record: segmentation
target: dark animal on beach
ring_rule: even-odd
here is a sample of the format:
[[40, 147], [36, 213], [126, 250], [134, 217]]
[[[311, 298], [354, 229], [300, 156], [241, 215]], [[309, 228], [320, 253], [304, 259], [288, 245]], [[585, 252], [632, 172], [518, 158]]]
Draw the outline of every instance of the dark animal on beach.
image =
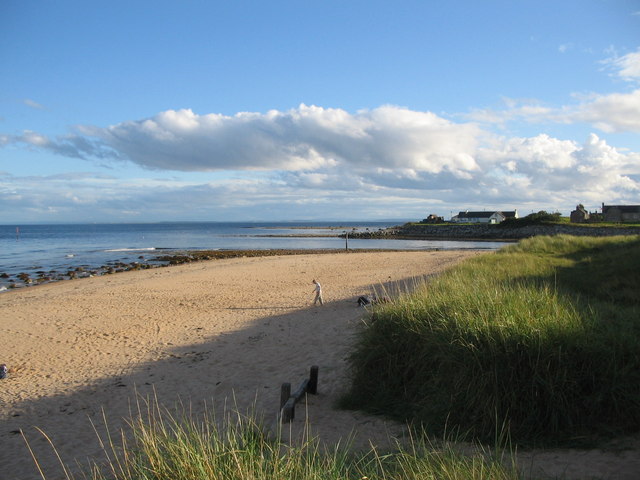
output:
[[363, 306], [368, 305], [372, 303], [372, 299], [367, 295], [368, 296], [360, 296], [357, 301], [358, 305], [358, 306], [362, 307]]
[[366, 296], [360, 296], [357, 301], [358, 305], [358, 306], [362, 307], [363, 306], [376, 304], [381, 303], [387, 303], [390, 301], [389, 298], [385, 297], [381, 297], [365, 295]]

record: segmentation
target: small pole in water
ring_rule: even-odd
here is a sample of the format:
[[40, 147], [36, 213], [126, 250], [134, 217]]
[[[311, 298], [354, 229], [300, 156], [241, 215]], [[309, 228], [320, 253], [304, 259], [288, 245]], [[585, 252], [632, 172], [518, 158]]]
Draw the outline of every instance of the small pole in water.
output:
[[349, 248], [348, 247], [348, 231], [345, 231], [345, 249], [347, 252]]
[[20, 234], [20, 232], [19, 227], [16, 227], [16, 240], [19, 240]]

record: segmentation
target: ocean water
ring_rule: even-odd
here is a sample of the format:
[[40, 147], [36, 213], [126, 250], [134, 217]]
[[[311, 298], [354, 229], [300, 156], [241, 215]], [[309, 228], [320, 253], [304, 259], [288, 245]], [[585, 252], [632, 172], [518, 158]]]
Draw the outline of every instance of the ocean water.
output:
[[[26, 273], [33, 277], [39, 272], [66, 271], [79, 267], [90, 269], [117, 262], [129, 263], [137, 261], [153, 263], [154, 257], [178, 251], [199, 250], [233, 250], [237, 249], [256, 250], [281, 249], [345, 249], [345, 239], [337, 236], [345, 232], [369, 230], [374, 231], [400, 224], [387, 222], [242, 223], [193, 222], [173, 222], [167, 223], [123, 224], [17, 225], [0, 225], [0, 274], [6, 274], [0, 280], [0, 288], [8, 285], [10, 280], [20, 273]], [[497, 249], [505, 244], [501, 242], [415, 240], [349, 239], [349, 249], [380, 248], [409, 250], [428, 249]]]

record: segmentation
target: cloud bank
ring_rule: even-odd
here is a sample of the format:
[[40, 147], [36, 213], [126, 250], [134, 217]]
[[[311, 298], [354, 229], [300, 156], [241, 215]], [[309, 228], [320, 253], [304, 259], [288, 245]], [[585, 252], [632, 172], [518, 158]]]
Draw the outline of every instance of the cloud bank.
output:
[[[356, 170], [376, 168], [406, 169], [436, 174], [444, 171], [463, 176], [478, 168], [472, 156], [476, 148], [479, 130], [474, 124], [456, 124], [428, 112], [418, 112], [392, 106], [385, 106], [352, 114], [340, 109], [327, 109], [315, 106], [300, 105], [297, 109], [282, 112], [273, 110], [266, 113], [239, 113], [233, 116], [225, 116], [217, 114], [198, 115], [188, 109], [162, 112], [149, 119], [121, 123], [107, 128], [83, 127], [82, 134], [100, 140], [103, 146], [143, 167], [151, 169], [185, 171], [251, 170], [271, 170], [304, 171], [335, 167], [346, 167]], [[83, 145], [77, 156], [92, 153]]]
[[[423, 218], [431, 212], [447, 216], [461, 209], [520, 208], [522, 212], [561, 209], [566, 213], [580, 202], [594, 210], [601, 202], [637, 204], [640, 193], [640, 153], [613, 148], [602, 135], [621, 132], [640, 133], [640, 50], [604, 62], [628, 88], [626, 92], [581, 95], [574, 104], [554, 108], [535, 100], [521, 101], [506, 99], [504, 110], [475, 110], [457, 122], [432, 113], [389, 105], [351, 113], [342, 109], [303, 105], [286, 111], [242, 112], [229, 116], [216, 113], [201, 115], [189, 109], [163, 111], [147, 119], [126, 121], [107, 127], [79, 126], [73, 134], [51, 138], [33, 131], [0, 135], [0, 147], [24, 147], [69, 158], [87, 160], [111, 171], [108, 175], [90, 172], [59, 175], [21, 177], [0, 171], [0, 202], [7, 212], [20, 212], [20, 219], [73, 219], [78, 221], [121, 220], [237, 220]], [[546, 134], [524, 137], [500, 134], [512, 123], [586, 125], [595, 131], [581, 141], [558, 138]], [[123, 163], [154, 172], [169, 172], [174, 178], [152, 179], [142, 172], [138, 178], [122, 178], [113, 173]]]
[[[132, 163], [155, 171], [202, 172], [202, 181], [127, 179], [91, 174], [20, 178], [0, 175], [0, 199], [4, 204], [29, 209], [35, 214], [64, 214], [81, 209], [134, 219], [154, 210], [182, 218], [275, 218], [316, 218], [328, 218], [328, 211], [341, 218], [422, 218], [432, 211], [442, 213], [467, 208], [524, 208], [537, 209], [573, 208], [575, 204], [598, 205], [603, 201], [635, 201], [640, 191], [640, 154], [618, 151], [593, 132], [583, 143], [542, 134], [532, 137], [502, 137], [481, 128], [475, 123], [455, 123], [428, 112], [417, 112], [391, 105], [351, 114], [343, 110], [301, 105], [298, 109], [281, 112], [198, 115], [189, 110], [165, 111], [145, 120], [124, 122], [107, 128], [80, 127], [80, 133], [53, 140], [33, 132], [1, 139], [6, 144], [21, 143], [68, 157]], [[225, 170], [225, 179], [215, 175]]]

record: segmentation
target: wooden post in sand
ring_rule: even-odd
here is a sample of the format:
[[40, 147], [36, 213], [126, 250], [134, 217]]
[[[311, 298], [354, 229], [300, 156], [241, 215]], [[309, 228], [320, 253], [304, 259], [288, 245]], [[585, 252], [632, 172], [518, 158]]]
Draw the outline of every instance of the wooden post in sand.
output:
[[312, 366], [310, 369], [310, 373], [309, 382], [307, 388], [308, 393], [313, 394], [317, 394], [317, 390], [318, 376], [319, 367], [317, 366]]
[[295, 417], [295, 400], [292, 396], [284, 405], [281, 411], [281, 419], [282, 423], [288, 423], [292, 421]]
[[281, 387], [281, 391], [280, 406], [281, 410], [283, 408], [289, 399], [291, 395], [291, 384], [289, 383], [283, 383]]
[[295, 405], [306, 393], [317, 394], [318, 372], [320, 367], [316, 366], [312, 366], [310, 370], [310, 376], [302, 382], [296, 391], [291, 395], [291, 387], [290, 383], [283, 383], [281, 387], [280, 410], [280, 418], [282, 423], [287, 423], [292, 421], [295, 417]]

